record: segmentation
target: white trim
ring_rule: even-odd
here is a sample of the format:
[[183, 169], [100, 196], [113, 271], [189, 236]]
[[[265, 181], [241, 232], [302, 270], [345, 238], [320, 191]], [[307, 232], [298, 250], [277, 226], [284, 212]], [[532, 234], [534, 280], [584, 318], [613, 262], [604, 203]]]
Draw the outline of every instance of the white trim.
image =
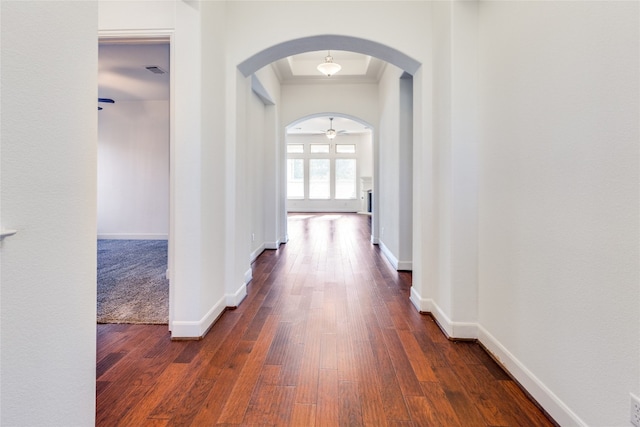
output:
[[379, 242], [379, 238], [372, 235], [371, 236], [370, 240], [372, 244], [377, 245], [379, 245], [380, 241]]
[[397, 258], [395, 256], [389, 249], [382, 241], [378, 241], [380, 242], [378, 244], [382, 252], [391, 264], [395, 270], [398, 270], [399, 262]]
[[478, 324], [474, 322], [453, 322], [438, 305], [431, 299], [423, 299], [412, 285], [411, 290], [410, 300], [419, 312], [431, 314], [440, 326], [449, 339], [478, 339]]
[[115, 240], [168, 240], [168, 234], [140, 234], [136, 233], [126, 234], [116, 234], [118, 233], [111, 234], [108, 233], [104, 234], [98, 234], [96, 239]]
[[420, 294], [416, 290], [416, 289], [413, 285], [410, 290], [410, 300], [413, 304], [417, 311], [421, 313], [428, 313], [432, 311], [432, 304], [431, 306], [432, 300], [430, 299], [425, 299], [421, 298]]
[[372, 243], [378, 244], [381, 250], [385, 256], [389, 261], [395, 270], [400, 271], [412, 271], [412, 261], [399, 261], [386, 245], [382, 241], [374, 242], [372, 237]]
[[265, 242], [264, 247], [264, 249], [269, 250], [278, 250], [281, 243], [280, 239], [275, 242]]
[[203, 337], [219, 316], [223, 313], [226, 308], [225, 302], [225, 298], [221, 298], [199, 321], [175, 321], [171, 322], [171, 338], [174, 339], [198, 339]]
[[[243, 286], [245, 286], [245, 288], [247, 284], [249, 284], [252, 279], [252, 268], [250, 268], [246, 270], [244, 274], [244, 281]], [[246, 291], [245, 294], [246, 296]]]
[[[241, 285], [235, 293], [231, 294], [225, 294], [226, 307], [234, 307], [232, 308], [238, 307], [247, 295], [247, 290], [246, 285], [251, 279], [251, 271], [249, 268], [249, 280]], [[247, 278], [247, 273], [245, 273], [245, 281]]]
[[556, 422], [560, 425], [587, 426], [587, 424], [581, 419], [539, 379], [530, 371], [492, 335], [480, 325], [478, 327], [478, 339], [485, 348], [501, 364]]
[[[262, 244], [254, 251], [250, 254], [249, 264], [250, 262], [250, 264], [254, 262], [263, 251], [264, 253], [265, 248], [265, 244]], [[245, 280], [245, 284], [249, 282]]]
[[397, 270], [406, 271], [412, 271], [412, 261], [398, 261], [398, 265]]
[[157, 43], [170, 42], [174, 33], [174, 29], [142, 29], [138, 30], [129, 29], [125, 30], [99, 30], [98, 33], [99, 42], [103, 43], [107, 42], [111, 44], [115, 43], [132, 44], [153, 44]]
[[176, 141], [175, 140], [175, 89], [176, 85], [175, 76], [175, 28], [156, 28], [154, 29], [128, 29], [120, 30], [98, 29], [98, 43], [128, 43], [143, 44], [168, 43], [170, 52], [169, 61], [169, 88], [170, 92], [169, 99], [169, 203], [169, 229], [168, 234], [164, 239], [168, 240], [168, 269], [170, 274], [169, 278], [169, 331], [172, 331], [172, 326], [174, 322], [175, 282], [174, 254], [175, 250], [175, 201], [176, 181], [174, 170]]

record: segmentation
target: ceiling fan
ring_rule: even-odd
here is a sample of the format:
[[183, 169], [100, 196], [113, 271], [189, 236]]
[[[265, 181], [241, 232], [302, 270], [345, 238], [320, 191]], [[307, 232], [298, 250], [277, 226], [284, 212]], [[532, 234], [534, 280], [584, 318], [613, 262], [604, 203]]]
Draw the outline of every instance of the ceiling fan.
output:
[[[98, 98], [98, 102], [101, 103], [108, 103], [113, 104], [116, 102], [112, 99], [108, 98]], [[103, 108], [99, 106], [98, 105], [98, 110], [102, 110]]]
[[348, 131], [344, 130], [336, 131], [333, 127], [333, 116], [328, 119], [330, 120], [330, 124], [329, 129], [328, 129], [324, 131], [320, 131], [319, 133], [323, 133], [329, 140], [333, 140], [339, 134], [347, 133]]

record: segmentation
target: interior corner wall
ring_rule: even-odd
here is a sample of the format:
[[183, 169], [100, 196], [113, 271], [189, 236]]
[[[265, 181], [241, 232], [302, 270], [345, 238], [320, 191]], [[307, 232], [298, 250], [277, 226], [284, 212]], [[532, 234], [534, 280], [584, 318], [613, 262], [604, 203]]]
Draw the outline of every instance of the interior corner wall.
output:
[[265, 174], [265, 157], [266, 153], [265, 144], [266, 137], [265, 133], [266, 107], [263, 101], [252, 91], [249, 97], [249, 106], [247, 114], [248, 122], [248, 136], [247, 140], [248, 148], [246, 155], [247, 188], [244, 193], [249, 195], [246, 205], [250, 217], [250, 233], [247, 237], [250, 241], [250, 254], [249, 259], [251, 263], [265, 248], [265, 199], [267, 180]]
[[96, 149], [97, 120], [96, 99], [98, 46], [96, 41], [98, 10], [96, 2], [47, 2], [1, 1], [0, 9], [2, 113], [0, 159], [1, 220], [3, 228], [16, 229], [18, 234], [4, 239], [0, 246], [0, 315], [0, 345], [2, 353], [0, 360], [0, 423], [4, 426], [95, 425], [96, 267]]
[[[266, 249], [277, 249], [281, 243], [286, 242], [286, 210], [284, 201], [286, 186], [284, 182], [285, 178], [284, 161], [284, 145], [281, 140], [285, 130], [280, 129], [281, 85], [272, 67], [265, 67], [254, 74], [258, 79], [274, 104], [270, 105], [264, 104], [264, 123], [262, 131], [264, 139], [264, 155], [261, 160], [263, 165], [262, 188], [264, 195], [264, 214], [262, 219], [264, 230], [264, 243]], [[261, 220], [256, 217], [256, 221]]]
[[478, 2], [438, 2], [433, 4], [433, 47], [434, 51], [433, 94], [432, 102], [434, 118], [432, 130], [434, 141], [434, 173], [437, 184], [434, 188], [436, 220], [435, 237], [435, 274], [437, 278], [433, 284], [431, 298], [432, 304], [431, 311], [449, 336], [457, 338], [477, 338], [477, 332], [477, 202], [477, 144], [477, 83], [475, 73], [468, 71], [477, 69], [477, 36]]
[[[434, 146], [433, 155], [435, 159], [442, 159], [433, 163], [434, 173], [438, 178], [440, 185], [434, 186], [435, 214], [434, 220], [435, 224], [433, 243], [435, 250], [431, 259], [434, 264], [430, 274], [434, 276], [429, 296], [433, 303], [430, 311], [445, 313], [446, 318], [450, 320], [452, 303], [450, 286], [451, 244], [448, 233], [451, 227], [450, 201], [450, 193], [445, 190], [451, 186], [451, 181], [449, 165], [451, 138], [451, 45], [451, 12], [452, 2], [434, 2], [432, 7], [433, 11], [433, 30], [432, 34], [433, 42], [433, 97], [430, 101], [433, 109], [433, 126], [429, 131], [433, 134]], [[446, 323], [440, 320], [441, 324]]]
[[167, 239], [169, 232], [169, 101], [119, 101], [115, 104], [105, 106], [98, 114], [99, 122], [98, 133], [98, 238], [109, 239]]
[[379, 201], [378, 219], [379, 223], [379, 244], [396, 269], [399, 260], [400, 248], [400, 145], [399, 137], [400, 117], [400, 91], [399, 81], [403, 71], [388, 64], [379, 83], [379, 105], [380, 115], [378, 133], [379, 166], [378, 175], [379, 188], [375, 189], [374, 195]]
[[640, 11], [638, 2], [523, 2], [483, 1], [480, 5], [480, 54], [479, 77], [480, 96], [479, 253], [479, 315], [482, 343], [495, 352], [560, 425], [629, 426], [630, 392], [640, 396], [639, 233], [639, 139]]
[[[226, 207], [229, 165], [226, 158], [227, 146], [227, 130], [226, 125], [228, 89], [226, 83], [226, 70], [224, 62], [219, 60], [225, 56], [225, 19], [226, 7], [225, 2], [193, 2], [194, 6], [190, 5], [183, 6], [188, 10], [199, 5], [199, 19], [197, 23], [198, 37], [199, 49], [194, 52], [194, 63], [186, 62], [180, 65], [187, 67], [191, 64], [198, 66], [201, 85], [198, 89], [203, 96], [194, 98], [199, 100], [202, 149], [201, 156], [198, 161], [202, 169], [202, 175], [195, 189], [202, 198], [202, 226], [200, 232], [202, 236], [202, 269], [203, 281], [201, 293], [201, 312], [206, 315], [204, 326], [208, 327], [227, 305], [234, 306], [238, 304], [236, 297], [238, 283], [235, 289], [228, 289], [226, 271], [228, 258], [231, 252], [226, 240], [226, 235], [229, 224]], [[186, 40], [184, 48], [189, 51], [196, 49]], [[190, 112], [191, 105], [182, 105], [186, 113]], [[185, 103], [190, 102], [187, 96]]]

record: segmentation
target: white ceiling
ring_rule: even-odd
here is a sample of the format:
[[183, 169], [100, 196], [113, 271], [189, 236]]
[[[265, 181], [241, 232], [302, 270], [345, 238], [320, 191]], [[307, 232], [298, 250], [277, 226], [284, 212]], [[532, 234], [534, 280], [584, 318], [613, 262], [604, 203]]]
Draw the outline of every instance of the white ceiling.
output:
[[[131, 44], [116, 43], [106, 44], [101, 43], [99, 47], [98, 80], [98, 97], [115, 99], [116, 103], [122, 101], [159, 100], [169, 100], [169, 45], [165, 43]], [[155, 74], [144, 68], [148, 66], [157, 66], [164, 70], [166, 74]]]
[[[133, 44], [119, 41], [99, 44], [98, 97], [114, 99], [116, 103], [124, 101], [169, 100], [169, 44], [165, 42]], [[334, 61], [342, 66], [342, 71], [330, 77], [323, 76], [317, 69], [317, 65], [324, 61], [327, 51], [317, 51], [291, 56], [275, 62], [271, 65], [279, 78], [282, 84], [309, 83], [329, 84], [343, 82], [377, 82], [387, 63], [373, 57], [352, 52], [340, 51], [330, 51]], [[286, 131], [290, 134], [320, 134], [329, 129], [329, 116], [310, 119], [292, 126]], [[366, 133], [371, 131], [362, 124], [346, 118], [334, 117], [333, 128], [343, 135]], [[146, 66], [157, 66], [166, 71], [166, 74], [155, 74], [147, 70]], [[109, 104], [100, 104], [103, 108], [108, 108]]]
[[282, 84], [313, 82], [346, 82], [353, 81], [374, 83], [378, 81], [387, 63], [371, 56], [353, 52], [333, 50], [330, 52], [334, 62], [343, 67], [337, 74], [327, 77], [317, 70], [317, 66], [324, 61], [329, 51], [320, 51], [308, 52], [284, 58], [273, 63], [272, 66]]

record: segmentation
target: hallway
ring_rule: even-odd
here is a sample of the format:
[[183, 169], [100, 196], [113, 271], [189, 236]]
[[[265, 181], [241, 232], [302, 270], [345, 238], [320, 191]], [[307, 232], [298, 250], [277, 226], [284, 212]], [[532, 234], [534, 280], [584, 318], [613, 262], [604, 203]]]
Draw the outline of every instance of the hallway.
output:
[[249, 425], [336, 426], [540, 426], [553, 425], [476, 343], [449, 342], [429, 315], [420, 315], [409, 301], [411, 273], [393, 271], [377, 247], [370, 244], [370, 217], [356, 214], [291, 214], [288, 221], [289, 242], [276, 251], [265, 251], [253, 265], [253, 281], [248, 285], [248, 296], [237, 309], [226, 311], [202, 341], [171, 341], [165, 325], [98, 325], [96, 425], [157, 426]]

